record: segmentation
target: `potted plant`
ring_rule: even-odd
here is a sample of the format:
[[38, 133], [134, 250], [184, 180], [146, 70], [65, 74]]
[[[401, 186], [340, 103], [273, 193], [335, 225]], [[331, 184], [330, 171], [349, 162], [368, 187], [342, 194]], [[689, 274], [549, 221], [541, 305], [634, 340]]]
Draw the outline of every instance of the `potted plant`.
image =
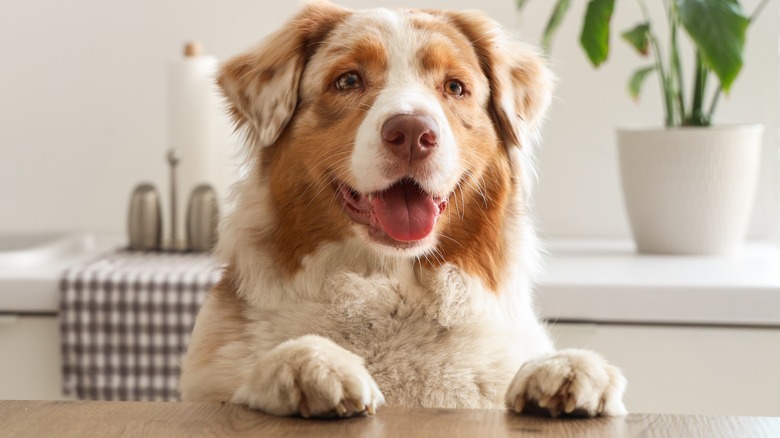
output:
[[[710, 125], [721, 95], [728, 92], [741, 70], [747, 29], [769, 2], [762, 0], [750, 16], [745, 13], [739, 0], [665, 0], [663, 4], [668, 32], [664, 48], [644, 0], [637, 0], [642, 14], [640, 22], [620, 35], [641, 56], [650, 58], [650, 62], [633, 73], [628, 82], [628, 93], [638, 99], [643, 82], [655, 74], [662, 94], [664, 126], [656, 128], [618, 129], [618, 151], [625, 203], [638, 250], [644, 253], [685, 254], [723, 254], [733, 252], [745, 238], [755, 193], [763, 129], [762, 125]], [[580, 37], [581, 46], [594, 68], [602, 65], [609, 55], [611, 20], [616, 0], [590, 0], [587, 5]], [[571, 0], [557, 0], [542, 37], [543, 50], [549, 51], [553, 37], [569, 8]], [[690, 82], [686, 83], [679, 40], [686, 36], [692, 45]], [[520, 9], [528, 0], [517, 0]]]

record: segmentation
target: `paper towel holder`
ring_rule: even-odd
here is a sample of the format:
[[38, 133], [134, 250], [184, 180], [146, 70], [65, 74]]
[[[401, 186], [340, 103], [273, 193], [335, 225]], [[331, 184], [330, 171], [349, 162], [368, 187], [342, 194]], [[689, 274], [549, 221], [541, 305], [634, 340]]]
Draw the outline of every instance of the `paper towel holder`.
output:
[[195, 40], [193, 41], [189, 41], [185, 43], [184, 48], [184, 57], [198, 57], [202, 55], [203, 51], [203, 44], [199, 41]]

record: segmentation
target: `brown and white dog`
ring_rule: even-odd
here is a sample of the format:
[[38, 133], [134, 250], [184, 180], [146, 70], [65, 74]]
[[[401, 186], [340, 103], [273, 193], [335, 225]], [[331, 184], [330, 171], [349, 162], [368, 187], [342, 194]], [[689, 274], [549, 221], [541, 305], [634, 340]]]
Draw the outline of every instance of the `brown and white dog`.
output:
[[595, 353], [579, 350], [555, 351], [548, 334], [533, 311], [531, 288], [538, 259], [536, 238], [527, 213], [532, 176], [532, 150], [539, 124], [551, 98], [552, 79], [541, 58], [528, 47], [510, 40], [495, 22], [478, 12], [371, 9], [357, 12], [322, 2], [307, 3], [295, 17], [256, 48], [225, 63], [218, 78], [236, 123], [246, 133], [251, 172], [235, 189], [235, 208], [223, 222], [217, 252], [226, 266], [222, 280], [214, 287], [199, 314], [181, 377], [181, 397], [188, 401], [232, 401], [276, 415], [346, 416], [373, 411], [382, 404], [416, 407], [491, 408], [506, 406], [518, 412], [571, 413], [590, 416], [623, 414], [624, 377]]

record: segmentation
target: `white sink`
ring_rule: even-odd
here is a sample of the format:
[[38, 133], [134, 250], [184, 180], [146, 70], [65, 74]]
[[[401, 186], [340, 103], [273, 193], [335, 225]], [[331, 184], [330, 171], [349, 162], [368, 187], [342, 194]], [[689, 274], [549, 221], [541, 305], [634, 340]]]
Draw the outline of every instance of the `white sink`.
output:
[[0, 235], [0, 313], [56, 313], [58, 309], [58, 287], [61, 274], [70, 267], [95, 257], [104, 252], [120, 247], [124, 239], [117, 236], [100, 236], [89, 233], [38, 233], [40, 234]]

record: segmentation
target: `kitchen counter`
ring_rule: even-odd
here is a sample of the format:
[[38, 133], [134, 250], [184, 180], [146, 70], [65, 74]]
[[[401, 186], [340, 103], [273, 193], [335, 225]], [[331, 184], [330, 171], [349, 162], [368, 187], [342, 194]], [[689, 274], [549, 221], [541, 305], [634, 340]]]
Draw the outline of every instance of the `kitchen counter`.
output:
[[588, 322], [762, 326], [780, 326], [780, 247], [771, 243], [750, 242], [739, 252], [730, 256], [680, 256], [636, 254], [632, 242], [620, 240], [582, 240], [551, 241], [547, 263], [538, 287], [537, 304], [544, 318], [553, 321]]
[[42, 401], [0, 401], [0, 420], [3, 435], [21, 437], [154, 436], [167, 437], [278, 436], [307, 436], [330, 437], [359, 436], [389, 436], [416, 437], [445, 436], [449, 438], [481, 436], [486, 437], [521, 436], [556, 437], [582, 436], [595, 437], [677, 437], [780, 437], [780, 418], [762, 417], [734, 417], [630, 414], [626, 417], [586, 419], [554, 419], [520, 416], [501, 410], [430, 409], [388, 407], [380, 408], [376, 415], [334, 420], [317, 420], [271, 416], [231, 404]]
[[[737, 255], [726, 257], [650, 256], [635, 254], [631, 241], [579, 239], [550, 241], [542, 278], [537, 286], [536, 303], [543, 318], [554, 321], [625, 323], [730, 325], [745, 326], [780, 326], [780, 247], [769, 243], [750, 242]], [[121, 246], [124, 240], [119, 236], [82, 236], [85, 247], [80, 253], [37, 265], [4, 267], [0, 262], [0, 313], [20, 313], [57, 314], [60, 274], [68, 267]]]

